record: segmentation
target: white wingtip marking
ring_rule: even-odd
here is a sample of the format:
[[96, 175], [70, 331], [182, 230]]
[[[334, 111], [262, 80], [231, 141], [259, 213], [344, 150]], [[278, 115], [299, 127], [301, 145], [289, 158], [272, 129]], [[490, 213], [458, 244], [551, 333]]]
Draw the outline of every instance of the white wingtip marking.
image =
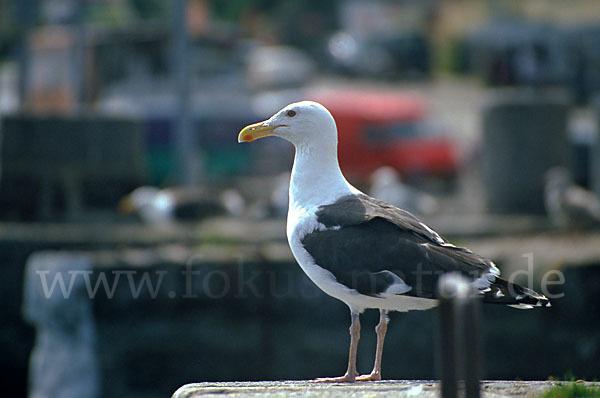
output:
[[509, 306], [513, 308], [520, 309], [530, 309], [534, 308], [534, 306], [529, 304], [510, 304]]

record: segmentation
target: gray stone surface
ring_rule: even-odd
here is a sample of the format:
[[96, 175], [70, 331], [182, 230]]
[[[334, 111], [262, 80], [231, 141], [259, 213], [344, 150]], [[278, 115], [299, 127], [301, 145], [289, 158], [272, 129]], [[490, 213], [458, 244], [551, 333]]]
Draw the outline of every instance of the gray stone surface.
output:
[[[223, 397], [265, 397], [269, 398], [284, 397], [375, 397], [379, 396], [414, 397], [426, 398], [439, 396], [439, 383], [435, 381], [385, 380], [384, 381], [349, 384], [326, 384], [312, 383], [308, 381], [281, 381], [247, 382], [197, 383], [184, 385], [173, 394], [172, 398]], [[554, 381], [484, 381], [482, 385], [482, 397], [487, 398], [514, 397], [537, 397], [542, 393], [560, 382]], [[600, 385], [600, 383], [592, 383], [586, 382], [587, 385]]]

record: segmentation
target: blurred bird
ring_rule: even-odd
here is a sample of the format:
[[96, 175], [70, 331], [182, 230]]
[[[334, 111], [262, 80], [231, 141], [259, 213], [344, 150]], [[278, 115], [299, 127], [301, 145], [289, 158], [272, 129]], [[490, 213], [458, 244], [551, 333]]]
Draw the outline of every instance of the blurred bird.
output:
[[254, 192], [247, 192], [247, 197], [252, 198], [249, 202], [246, 208], [245, 215], [247, 218], [255, 221], [269, 219], [279, 219], [283, 218], [287, 215], [289, 198], [289, 186], [290, 172], [283, 172], [275, 176], [263, 177], [259, 187], [257, 183], [254, 187]]
[[385, 166], [377, 169], [371, 176], [371, 187], [369, 193], [370, 196], [384, 201], [392, 205], [406, 210], [412, 213], [423, 215], [431, 215], [439, 210], [439, 203], [432, 195], [422, 192], [403, 183], [399, 174], [396, 170], [389, 166]]
[[122, 199], [119, 204], [119, 210], [125, 214], [135, 214], [145, 223], [155, 225], [197, 221], [210, 217], [225, 215], [241, 216], [244, 211], [245, 205], [244, 200], [238, 192], [232, 189], [228, 189], [218, 193], [212, 192], [199, 188], [174, 188], [160, 189], [149, 186], [143, 186], [136, 189]]
[[284, 217], [287, 215], [289, 200], [289, 190], [290, 172], [283, 172], [278, 175], [275, 179], [273, 189], [270, 198], [270, 202], [271, 214], [277, 217]]
[[567, 169], [563, 167], [554, 167], [547, 171], [545, 177], [545, 185], [544, 196], [546, 211], [551, 220], [556, 226], [582, 229], [589, 228], [600, 227], [600, 200], [596, 194], [577, 185], [573, 181], [571, 175]]

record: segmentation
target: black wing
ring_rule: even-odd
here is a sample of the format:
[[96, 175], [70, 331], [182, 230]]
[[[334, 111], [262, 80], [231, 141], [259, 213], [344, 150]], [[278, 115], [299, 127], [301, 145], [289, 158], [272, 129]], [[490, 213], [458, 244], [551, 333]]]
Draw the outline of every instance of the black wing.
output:
[[412, 289], [402, 294], [415, 297], [434, 298], [438, 280], [441, 275], [450, 272], [457, 272], [472, 280], [480, 279], [479, 285], [486, 301], [508, 304], [524, 303], [525, 298], [534, 293], [537, 301], [541, 296], [528, 290], [509, 283], [495, 276], [496, 268], [492, 262], [466, 249], [451, 245], [445, 239], [422, 223], [412, 214], [365, 195], [348, 195], [329, 205], [322, 206], [316, 214], [318, 221], [326, 226], [326, 230], [316, 230], [303, 237], [302, 243], [318, 265], [330, 271], [340, 283], [363, 294], [377, 297], [401, 280]]

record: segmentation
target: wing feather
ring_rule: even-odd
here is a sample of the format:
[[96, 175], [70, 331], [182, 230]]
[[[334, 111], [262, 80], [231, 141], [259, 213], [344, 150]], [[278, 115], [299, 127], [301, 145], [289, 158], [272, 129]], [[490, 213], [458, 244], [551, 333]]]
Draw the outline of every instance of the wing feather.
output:
[[512, 305], [539, 305], [548, 303], [545, 297], [527, 289], [499, 278], [499, 272], [493, 262], [467, 249], [453, 245], [410, 213], [365, 195], [348, 195], [329, 205], [321, 206], [316, 213], [319, 224], [325, 227], [312, 231], [300, 240], [318, 265], [330, 271], [340, 283], [365, 295], [381, 297], [391, 294], [400, 294], [417, 297], [434, 298], [439, 277], [447, 272], [457, 272], [470, 279], [486, 301]]

